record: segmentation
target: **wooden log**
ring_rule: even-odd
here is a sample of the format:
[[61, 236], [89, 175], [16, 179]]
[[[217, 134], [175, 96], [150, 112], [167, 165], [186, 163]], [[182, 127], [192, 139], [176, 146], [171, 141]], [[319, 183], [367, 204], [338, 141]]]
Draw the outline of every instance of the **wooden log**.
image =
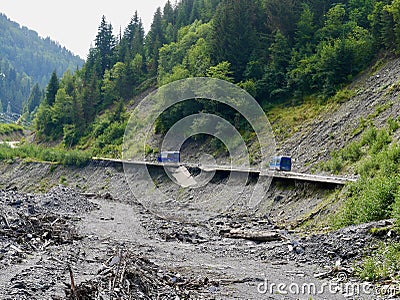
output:
[[263, 242], [281, 241], [286, 239], [283, 235], [277, 232], [269, 231], [254, 231], [238, 229], [232, 229], [228, 232], [222, 234], [226, 237], [229, 238], [245, 239], [254, 241]]

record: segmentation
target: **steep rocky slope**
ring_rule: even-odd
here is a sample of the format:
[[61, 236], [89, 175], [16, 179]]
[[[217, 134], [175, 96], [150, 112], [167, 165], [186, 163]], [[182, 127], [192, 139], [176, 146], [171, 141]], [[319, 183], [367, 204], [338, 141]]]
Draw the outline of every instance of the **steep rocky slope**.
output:
[[400, 91], [400, 59], [393, 59], [386, 63], [376, 71], [371, 73], [366, 73], [360, 76], [353, 84], [348, 87], [355, 95], [332, 111], [326, 111], [310, 122], [303, 124], [299, 131], [280, 145], [282, 153], [290, 153], [294, 160], [294, 169], [301, 171], [309, 171], [319, 165], [321, 161], [329, 160], [331, 151], [343, 148], [347, 144], [358, 137], [361, 132], [357, 129], [360, 125], [361, 118], [367, 119], [371, 115], [373, 122], [378, 128], [384, 126], [388, 118], [397, 119], [400, 115], [400, 102], [398, 98]]

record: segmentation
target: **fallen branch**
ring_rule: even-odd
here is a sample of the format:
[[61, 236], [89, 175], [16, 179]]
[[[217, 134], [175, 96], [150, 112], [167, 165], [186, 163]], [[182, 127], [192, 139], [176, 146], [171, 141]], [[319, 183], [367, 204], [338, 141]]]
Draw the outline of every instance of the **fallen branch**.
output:
[[72, 269], [70, 265], [68, 265], [69, 275], [70, 273], [71, 285], [71, 289], [72, 295], [74, 299], [77, 299], [76, 289], [73, 275]]
[[6, 226], [6, 228], [10, 229], [10, 225], [6, 216], [7, 215], [2, 215], [2, 218]]

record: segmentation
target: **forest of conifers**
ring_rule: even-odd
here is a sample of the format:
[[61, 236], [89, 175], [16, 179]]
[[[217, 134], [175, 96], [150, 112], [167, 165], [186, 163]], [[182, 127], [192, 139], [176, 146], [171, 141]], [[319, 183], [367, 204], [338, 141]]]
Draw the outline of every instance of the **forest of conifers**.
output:
[[[330, 0], [182, 0], [174, 4], [168, 1], [164, 7], [156, 10], [150, 30], [146, 35], [140, 17], [136, 12], [126, 28], [118, 35], [114, 35], [112, 26], [103, 16], [93, 45], [83, 67], [74, 73], [53, 74], [44, 94], [34, 122], [38, 136], [47, 140], [62, 140], [67, 147], [85, 143], [85, 136], [90, 134], [98, 140], [98, 147], [121, 143], [127, 117], [123, 105], [141, 92], [183, 78], [198, 76], [208, 76], [228, 80], [247, 90], [264, 108], [291, 100], [301, 101], [308, 96], [317, 94], [319, 99], [327, 99], [344, 86], [381, 55], [396, 55], [400, 50], [400, 0], [350, 0], [346, 1]], [[185, 111], [210, 109], [200, 102], [195, 105], [183, 105], [170, 111], [159, 120], [156, 130], [163, 132]], [[107, 118], [96, 117], [108, 108], [112, 111]], [[216, 112], [229, 119], [229, 113], [222, 110]]]

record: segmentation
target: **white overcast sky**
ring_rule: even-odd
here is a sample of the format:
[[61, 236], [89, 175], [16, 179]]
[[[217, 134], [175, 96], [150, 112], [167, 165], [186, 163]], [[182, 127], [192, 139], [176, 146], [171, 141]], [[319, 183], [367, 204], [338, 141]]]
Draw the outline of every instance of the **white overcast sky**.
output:
[[105, 15], [107, 22], [111, 23], [115, 32], [118, 33], [121, 25], [123, 31], [128, 24], [136, 9], [139, 15], [142, 19], [146, 32], [150, 27], [154, 13], [158, 7], [163, 7], [167, 0], [99, 0], [95, 1], [91, 0], [65, 0], [61, 1], [53, 0], [0, 0], [0, 13], [4, 14], [10, 19], [37, 32], [40, 36], [45, 37], [49, 36], [53, 40], [58, 42], [69, 50], [85, 59], [91, 44], [95, 38], [102, 16]]

